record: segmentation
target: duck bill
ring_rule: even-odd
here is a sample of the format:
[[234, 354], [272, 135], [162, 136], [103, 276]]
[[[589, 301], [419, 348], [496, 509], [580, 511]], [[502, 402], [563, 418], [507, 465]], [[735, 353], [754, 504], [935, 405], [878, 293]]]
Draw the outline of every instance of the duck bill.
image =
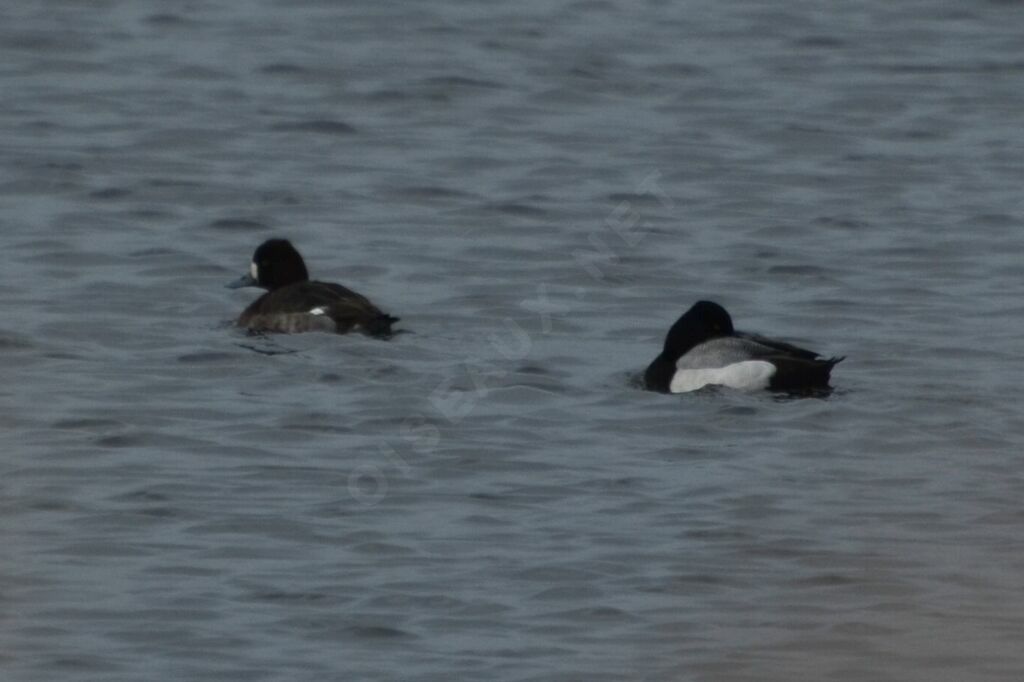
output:
[[257, 281], [251, 274], [247, 273], [237, 279], [225, 285], [227, 288], [234, 289], [246, 287], [254, 287], [259, 285]]

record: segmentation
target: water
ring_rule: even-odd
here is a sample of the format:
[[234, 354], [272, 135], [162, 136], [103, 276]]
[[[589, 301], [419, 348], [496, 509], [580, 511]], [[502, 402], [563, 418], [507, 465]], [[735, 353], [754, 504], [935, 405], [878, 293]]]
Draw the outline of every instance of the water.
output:
[[[0, 669], [4, 680], [452, 680], [1009, 680], [1024, 674], [1020, 414], [1022, 111], [1021, 6], [1017, 4], [747, 2], [527, 2], [514, 5], [368, 3], [9, 3], [0, 11], [3, 277], [0, 556]], [[724, 391], [661, 397], [634, 384], [671, 322], [699, 297], [722, 302], [741, 327], [844, 356], [828, 399], [793, 400]], [[363, 291], [409, 330], [391, 341], [321, 335], [248, 339], [229, 324], [256, 292], [222, 288], [245, 270], [253, 248], [268, 235], [292, 237], [315, 274]]]

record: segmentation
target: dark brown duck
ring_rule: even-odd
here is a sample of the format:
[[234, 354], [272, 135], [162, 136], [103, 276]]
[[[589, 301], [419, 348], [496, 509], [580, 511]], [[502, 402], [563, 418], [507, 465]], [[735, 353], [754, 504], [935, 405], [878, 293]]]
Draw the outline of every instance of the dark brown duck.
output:
[[383, 312], [362, 295], [336, 283], [311, 281], [303, 259], [293, 245], [286, 239], [269, 239], [259, 246], [254, 253], [249, 272], [227, 286], [231, 288], [254, 286], [266, 289], [265, 293], [248, 306], [237, 319], [236, 324], [254, 332], [296, 333], [314, 331], [342, 333], [357, 331], [373, 336], [387, 337], [392, 334], [391, 325], [400, 319]]

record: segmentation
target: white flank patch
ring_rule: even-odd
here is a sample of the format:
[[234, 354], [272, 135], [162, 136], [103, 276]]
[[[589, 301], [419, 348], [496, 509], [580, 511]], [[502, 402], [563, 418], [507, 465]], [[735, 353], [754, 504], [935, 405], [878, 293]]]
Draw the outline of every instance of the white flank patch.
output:
[[746, 390], [756, 390], [766, 388], [777, 369], [768, 361], [750, 360], [734, 363], [720, 368], [678, 369], [670, 382], [670, 393], [681, 393], [693, 391], [708, 385], [720, 385], [735, 389]]
[[259, 281], [258, 271], [258, 267], [255, 262], [251, 262], [250, 267], [250, 274], [253, 280]]
[[324, 315], [326, 312], [326, 308], [319, 306], [312, 308], [309, 312], [309, 314], [316, 315]]

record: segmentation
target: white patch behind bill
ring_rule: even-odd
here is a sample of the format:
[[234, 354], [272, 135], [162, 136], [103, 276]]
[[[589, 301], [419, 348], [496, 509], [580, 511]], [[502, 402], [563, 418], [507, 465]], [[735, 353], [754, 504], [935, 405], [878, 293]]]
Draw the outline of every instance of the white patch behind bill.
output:
[[323, 306], [319, 306], [312, 308], [309, 312], [309, 314], [316, 315], [322, 315], [326, 314], [326, 310]]
[[250, 267], [250, 274], [252, 278], [258, 282], [259, 278], [259, 272], [257, 264], [255, 262], [251, 262]]
[[670, 393], [682, 393], [697, 390], [708, 385], [720, 385], [735, 389], [746, 390], [756, 390], [765, 388], [776, 371], [775, 366], [768, 361], [750, 360], [735, 363], [719, 368], [679, 369], [674, 374], [670, 384]]

